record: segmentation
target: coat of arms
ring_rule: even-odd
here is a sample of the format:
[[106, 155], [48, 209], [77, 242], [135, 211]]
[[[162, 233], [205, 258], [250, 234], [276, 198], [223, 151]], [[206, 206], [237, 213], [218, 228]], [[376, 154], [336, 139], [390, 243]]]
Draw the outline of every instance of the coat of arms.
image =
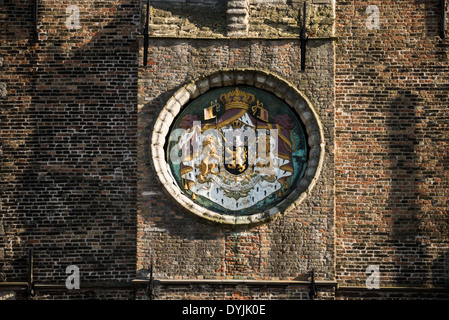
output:
[[[168, 163], [172, 163], [171, 171], [180, 188], [195, 201], [222, 212], [238, 214], [249, 214], [266, 207], [284, 197], [304, 173], [307, 154], [307, 146], [303, 129], [299, 120], [287, 105], [273, 95], [253, 87], [229, 87], [215, 90], [193, 101], [180, 116], [175, 124], [178, 134], [169, 146], [174, 152], [170, 149]], [[178, 161], [174, 161], [176, 156]]]

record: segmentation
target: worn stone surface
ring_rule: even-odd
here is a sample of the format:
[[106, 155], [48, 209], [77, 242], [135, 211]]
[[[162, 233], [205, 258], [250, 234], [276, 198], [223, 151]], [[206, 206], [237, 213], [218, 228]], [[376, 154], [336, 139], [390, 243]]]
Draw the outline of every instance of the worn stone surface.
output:
[[[257, 2], [251, 4], [250, 8], [248, 36], [290, 37], [295, 36], [299, 37], [301, 27], [303, 22], [302, 8], [302, 2], [294, 2], [290, 4], [285, 2], [275, 5], [268, 3], [261, 3]], [[318, 36], [320, 37], [333, 35], [334, 14], [332, 5], [314, 4], [308, 2], [307, 11], [307, 18], [306, 23], [308, 36]]]
[[[296, 110], [303, 121], [308, 137], [309, 148], [319, 146], [321, 151], [310, 154], [308, 166], [305, 175], [304, 183], [318, 179], [321, 168], [325, 144], [322, 125], [312, 104], [306, 99], [304, 95], [287, 82], [273, 74], [252, 69], [235, 69], [231, 71], [227, 70], [215, 72], [186, 85], [177, 90], [164, 107], [153, 126], [151, 142], [151, 153], [155, 171], [162, 185], [166, 187], [168, 194], [186, 209], [199, 216], [217, 223], [229, 222], [233, 225], [266, 222], [267, 219], [274, 219], [279, 214], [284, 213], [277, 208], [267, 210], [263, 215], [237, 216], [222, 217], [227, 216], [204, 208], [199, 210], [192, 199], [182, 194], [178, 190], [170, 187], [177, 184], [170, 176], [165, 147], [169, 130], [178, 114], [173, 114], [173, 100], [176, 99], [180, 105], [179, 112], [184, 106], [190, 99], [190, 94], [188, 89], [197, 88], [202, 94], [215, 87], [223, 85], [223, 78], [234, 79], [227, 85], [258, 85], [257, 79], [263, 79], [264, 89], [283, 99], [287, 91], [292, 95], [290, 108], [294, 109], [295, 102], [300, 100], [304, 107]], [[300, 198], [301, 192], [293, 199], [284, 200], [278, 204], [285, 209], [293, 202], [298, 205], [296, 198]], [[305, 188], [299, 189], [304, 192]]]
[[[0, 158], [0, 222], [3, 231], [0, 235], [0, 281], [27, 281], [27, 249], [34, 248], [34, 278], [41, 283], [64, 284], [67, 276], [66, 267], [72, 264], [78, 265], [82, 276], [81, 283], [127, 281], [135, 277], [135, 246], [137, 201], [136, 197], [137, 159], [136, 141], [137, 125], [137, 69], [138, 51], [136, 45], [140, 5], [135, 1], [39, 1], [38, 42], [33, 42], [32, 15], [33, 0], [5, 1], [0, 10], [0, 52], [3, 62], [0, 72], [0, 82], [7, 83], [8, 96], [0, 99], [0, 143], [2, 151]], [[65, 12], [69, 4], [76, 4], [79, 10], [81, 29], [67, 30], [66, 21], [71, 15]], [[118, 298], [129, 298], [130, 291], [125, 290], [103, 295]], [[61, 291], [41, 298], [57, 298]], [[71, 292], [81, 298], [90, 294]], [[11, 297], [22, 298], [22, 292]]]
[[227, 20], [227, 36], [246, 36], [249, 28], [248, 22], [249, 12], [249, 0], [227, 0], [227, 8], [226, 12]]

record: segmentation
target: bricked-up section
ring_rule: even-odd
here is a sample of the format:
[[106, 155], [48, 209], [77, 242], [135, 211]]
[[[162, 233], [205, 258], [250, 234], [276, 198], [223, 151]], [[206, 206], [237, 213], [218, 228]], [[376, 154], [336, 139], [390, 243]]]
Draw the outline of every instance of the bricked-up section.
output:
[[[152, 260], [156, 279], [236, 279], [293, 279], [299, 275], [308, 274], [314, 268], [318, 280], [334, 280], [333, 194], [333, 41], [311, 41], [306, 72], [301, 72], [299, 41], [285, 40], [230, 40], [162, 39], [152, 38], [148, 58], [148, 66], [139, 69], [139, 119], [138, 156], [139, 176], [138, 193], [139, 201], [138, 224], [138, 256], [137, 269], [141, 277], [146, 278]], [[181, 209], [164, 191], [153, 169], [150, 149], [151, 137], [156, 119], [174, 93], [190, 82], [219, 70], [234, 68], [244, 72], [245, 68], [265, 70], [285, 79], [309, 98], [323, 125], [324, 140], [326, 141], [322, 171], [314, 187], [301, 204], [273, 222], [249, 227], [237, 227], [218, 225], [194, 218]], [[161, 297], [180, 297], [174, 293], [161, 292]], [[287, 294], [285, 290], [279, 290], [277, 297], [283, 297]], [[259, 293], [248, 291], [245, 295], [255, 297]]]
[[[440, 41], [440, 0], [430, 1], [337, 1], [337, 34], [340, 39], [336, 53], [336, 237], [337, 246], [336, 263], [338, 280], [347, 285], [365, 286], [367, 265], [378, 265], [380, 270], [380, 286], [448, 286], [449, 218], [448, 213], [449, 197], [449, 118], [447, 108], [449, 104], [449, 74], [448, 43]], [[376, 5], [379, 11], [379, 26], [375, 26], [375, 7], [367, 11], [368, 5]]]
[[[138, 52], [135, 39], [140, 13], [140, 3], [136, 1], [39, 1], [38, 28], [39, 42], [32, 43], [32, 1], [6, 1], [0, 9], [2, 23], [0, 54], [3, 60], [1, 76], [8, 85], [8, 97], [1, 99], [1, 136], [2, 160], [1, 171], [0, 266], [0, 281], [26, 281], [26, 248], [34, 247], [34, 279], [40, 283], [65, 284], [67, 266], [73, 264], [80, 268], [81, 283], [94, 282], [128, 281], [135, 277], [136, 199], [136, 170], [137, 72]], [[79, 11], [79, 26], [75, 21]]]

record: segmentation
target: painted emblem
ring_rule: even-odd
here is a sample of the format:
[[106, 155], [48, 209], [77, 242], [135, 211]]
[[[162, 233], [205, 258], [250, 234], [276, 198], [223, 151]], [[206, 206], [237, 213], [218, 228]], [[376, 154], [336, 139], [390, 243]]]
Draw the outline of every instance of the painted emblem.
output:
[[304, 128], [297, 114], [281, 100], [272, 94], [258, 88], [247, 86], [217, 88], [204, 94], [188, 104], [175, 120], [172, 127], [166, 153], [171, 175], [179, 188], [195, 202], [213, 211], [236, 215], [248, 215], [267, 209], [283, 199], [294, 189], [304, 173], [306, 167], [308, 150]]

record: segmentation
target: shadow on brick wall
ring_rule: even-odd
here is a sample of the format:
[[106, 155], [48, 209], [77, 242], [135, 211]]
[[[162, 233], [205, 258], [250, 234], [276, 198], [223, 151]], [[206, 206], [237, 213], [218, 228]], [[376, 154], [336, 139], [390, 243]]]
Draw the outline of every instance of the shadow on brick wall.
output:
[[417, 157], [416, 148], [418, 144], [417, 129], [418, 120], [414, 109], [419, 103], [419, 97], [409, 91], [398, 90], [398, 94], [390, 104], [385, 112], [385, 116], [387, 155], [385, 169], [390, 178], [390, 189], [387, 204], [388, 215], [391, 215], [392, 223], [391, 244], [394, 248], [391, 254], [396, 260], [392, 267], [395, 281], [405, 285], [420, 285], [422, 281], [428, 277], [428, 269], [425, 264], [427, 258], [426, 250], [421, 241], [423, 236], [421, 205], [419, 199], [425, 196], [419, 185], [423, 178], [421, 166]]
[[[42, 283], [65, 283], [67, 265], [76, 264], [80, 269], [81, 281], [126, 281], [135, 277], [136, 250], [136, 194], [137, 172], [136, 166], [137, 98], [137, 75], [138, 51], [135, 36], [135, 17], [139, 15], [139, 5], [129, 1], [117, 6], [117, 15], [85, 44], [75, 31], [70, 31], [61, 26], [60, 37], [40, 41], [30, 55], [30, 64], [35, 72], [29, 74], [32, 82], [28, 89], [32, 97], [30, 107], [19, 115], [30, 130], [22, 147], [24, 156], [21, 167], [15, 174], [16, 181], [8, 201], [14, 218], [10, 223], [19, 233], [20, 244], [13, 249], [16, 260], [11, 263], [12, 268], [7, 275], [8, 281], [23, 281], [26, 277], [26, 259], [22, 255], [25, 248], [34, 247], [35, 263], [35, 281]], [[86, 29], [90, 21], [82, 20]], [[67, 51], [67, 45], [72, 45], [71, 51]], [[27, 35], [32, 39], [32, 29]]]

